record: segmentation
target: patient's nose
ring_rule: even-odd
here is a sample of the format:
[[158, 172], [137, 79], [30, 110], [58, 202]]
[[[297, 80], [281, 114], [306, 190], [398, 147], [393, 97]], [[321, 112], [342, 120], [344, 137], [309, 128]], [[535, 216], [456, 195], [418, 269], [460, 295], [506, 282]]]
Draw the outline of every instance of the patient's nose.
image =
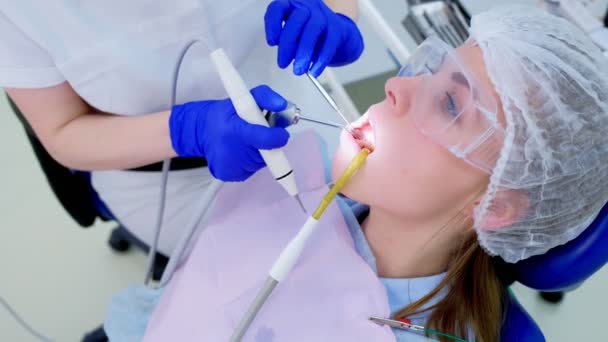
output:
[[398, 115], [403, 115], [408, 112], [411, 104], [411, 96], [413, 92], [413, 87], [417, 85], [417, 80], [414, 78], [394, 77], [385, 82], [385, 91], [388, 102], [394, 109], [392, 112]]

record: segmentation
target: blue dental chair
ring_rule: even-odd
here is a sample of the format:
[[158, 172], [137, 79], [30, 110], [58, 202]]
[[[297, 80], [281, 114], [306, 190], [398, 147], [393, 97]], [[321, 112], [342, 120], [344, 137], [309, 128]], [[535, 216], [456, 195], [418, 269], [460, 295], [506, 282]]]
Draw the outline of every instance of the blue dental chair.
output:
[[[608, 204], [606, 204], [592, 224], [578, 237], [564, 245], [553, 248], [546, 254], [529, 258], [513, 265], [504, 264], [512, 282], [516, 281], [530, 288], [548, 293], [558, 293], [575, 289], [601, 268], [608, 262]], [[538, 327], [517, 301], [511, 294], [511, 301], [507, 308], [506, 319], [503, 325], [501, 341], [519, 341], [528, 342], [545, 341], [543, 334]]]

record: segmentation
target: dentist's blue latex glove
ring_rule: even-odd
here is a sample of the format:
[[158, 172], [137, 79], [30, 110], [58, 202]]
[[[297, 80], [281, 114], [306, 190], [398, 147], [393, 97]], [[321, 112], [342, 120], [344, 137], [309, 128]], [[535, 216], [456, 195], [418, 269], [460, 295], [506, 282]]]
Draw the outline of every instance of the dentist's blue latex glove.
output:
[[285, 68], [294, 60], [294, 74], [301, 75], [309, 71], [317, 78], [327, 66], [339, 66], [351, 63], [359, 58], [364, 48], [363, 38], [355, 22], [347, 16], [334, 12], [321, 0], [274, 0], [267, 8], [265, 16], [266, 42], [271, 46], [278, 46], [278, 67]]
[[[249, 124], [238, 116], [230, 99], [191, 102], [173, 106], [169, 121], [170, 135], [173, 148], [180, 157], [202, 157], [206, 158], [212, 175], [216, 178], [225, 181], [243, 181], [266, 165], [257, 149], [272, 149], [279, 148], [285, 145], [289, 138], [289, 134], [283, 127], [266, 127], [258, 125]], [[286, 109], [287, 101], [269, 87], [263, 85], [252, 89], [251, 92], [257, 103], [261, 108], [273, 111], [280, 111]]]

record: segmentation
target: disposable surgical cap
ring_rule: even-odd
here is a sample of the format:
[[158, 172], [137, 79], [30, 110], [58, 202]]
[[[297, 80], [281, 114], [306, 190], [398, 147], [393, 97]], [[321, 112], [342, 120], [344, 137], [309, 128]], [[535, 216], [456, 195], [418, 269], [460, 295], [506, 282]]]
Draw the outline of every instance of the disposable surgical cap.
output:
[[[497, 255], [512, 263], [536, 255], [576, 238], [595, 218], [608, 199], [608, 63], [598, 47], [579, 29], [565, 20], [532, 7], [508, 6], [494, 9], [473, 17], [471, 25], [471, 37], [479, 46], [482, 51], [488, 74], [499, 96], [506, 121], [505, 141], [491, 176], [489, 186], [474, 214], [474, 224], [480, 244], [490, 255]], [[504, 217], [509, 210], [518, 212], [513, 219], [500, 228], [489, 224], [489, 217]]]

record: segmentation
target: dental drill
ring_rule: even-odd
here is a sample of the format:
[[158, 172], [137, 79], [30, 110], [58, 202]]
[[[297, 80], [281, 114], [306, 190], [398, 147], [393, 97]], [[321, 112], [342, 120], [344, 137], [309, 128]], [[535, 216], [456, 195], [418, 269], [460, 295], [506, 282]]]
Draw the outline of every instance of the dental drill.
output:
[[[246, 85], [222, 48], [219, 48], [211, 53], [210, 57], [235, 108], [237, 113], [241, 118], [250, 123], [270, 127]], [[295, 198], [304, 212], [306, 212], [304, 205], [298, 195], [298, 191], [295, 178], [293, 171], [285, 154], [282, 149], [276, 149], [272, 150], [258, 150], [275, 179], [289, 194]]]
[[316, 230], [318, 222], [325, 211], [335, 197], [365, 162], [371, 151], [364, 147], [352, 160], [340, 177], [322, 199], [311, 217], [310, 216], [296, 235], [283, 250], [273, 265], [263, 286], [239, 323], [230, 339], [230, 342], [240, 342], [260, 310], [278, 284], [286, 278], [303, 252], [307, 242]]

